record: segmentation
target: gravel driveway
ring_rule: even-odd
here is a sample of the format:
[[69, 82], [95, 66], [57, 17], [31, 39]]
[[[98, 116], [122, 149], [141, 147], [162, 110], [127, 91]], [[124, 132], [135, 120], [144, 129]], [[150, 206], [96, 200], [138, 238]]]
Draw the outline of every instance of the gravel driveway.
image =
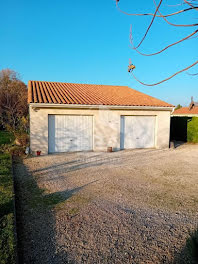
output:
[[76, 153], [51, 155], [24, 159], [22, 163], [14, 163], [14, 170], [16, 193], [19, 248], [20, 263], [84, 263], [88, 264], [99, 263], [197, 263], [189, 253], [193, 246], [192, 242], [189, 238], [190, 234], [197, 230], [198, 195], [198, 145], [184, 145], [175, 149], [165, 150], [139, 150], [123, 151], [112, 153]]

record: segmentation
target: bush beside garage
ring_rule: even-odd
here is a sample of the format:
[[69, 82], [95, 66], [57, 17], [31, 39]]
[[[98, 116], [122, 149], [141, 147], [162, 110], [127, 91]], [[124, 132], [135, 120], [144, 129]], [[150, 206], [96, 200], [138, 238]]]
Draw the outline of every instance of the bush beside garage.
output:
[[198, 117], [192, 117], [192, 118], [187, 124], [187, 141], [190, 142], [194, 143], [198, 143]]

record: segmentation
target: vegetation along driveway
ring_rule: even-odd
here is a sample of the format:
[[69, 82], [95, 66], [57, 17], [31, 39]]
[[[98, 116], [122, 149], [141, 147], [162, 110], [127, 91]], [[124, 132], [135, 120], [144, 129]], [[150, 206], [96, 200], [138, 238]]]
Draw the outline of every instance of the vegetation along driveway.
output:
[[28, 158], [14, 165], [15, 182], [17, 195], [17, 215], [20, 263], [134, 263], [196, 263], [196, 244], [194, 239], [189, 238], [191, 233], [195, 237], [197, 228], [198, 196], [198, 172], [197, 167], [198, 145], [184, 145], [175, 149], [165, 150], [141, 150], [123, 151], [112, 153], [80, 153], [62, 154]]

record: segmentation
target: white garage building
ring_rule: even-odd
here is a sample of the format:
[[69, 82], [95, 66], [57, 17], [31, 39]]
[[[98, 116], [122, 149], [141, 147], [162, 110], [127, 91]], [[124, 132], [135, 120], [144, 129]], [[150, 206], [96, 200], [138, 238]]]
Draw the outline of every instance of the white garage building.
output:
[[106, 151], [108, 147], [112, 147], [114, 151], [122, 149], [147, 148], [169, 148], [170, 116], [174, 106], [125, 86], [94, 85], [36, 81], [29, 81], [28, 86], [28, 98], [30, 117], [30, 148], [33, 154], [37, 151], [41, 151], [41, 154], [80, 151]]

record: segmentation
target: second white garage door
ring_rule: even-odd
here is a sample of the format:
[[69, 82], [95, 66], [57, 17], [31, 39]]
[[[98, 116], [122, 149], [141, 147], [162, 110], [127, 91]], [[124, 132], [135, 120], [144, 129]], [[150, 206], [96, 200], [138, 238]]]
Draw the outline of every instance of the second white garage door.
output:
[[48, 130], [48, 141], [49, 153], [60, 152], [86, 151], [93, 150], [93, 117], [91, 116], [64, 115], [49, 115]]
[[122, 116], [121, 119], [121, 149], [140, 148], [151, 148], [155, 147], [155, 116]]

